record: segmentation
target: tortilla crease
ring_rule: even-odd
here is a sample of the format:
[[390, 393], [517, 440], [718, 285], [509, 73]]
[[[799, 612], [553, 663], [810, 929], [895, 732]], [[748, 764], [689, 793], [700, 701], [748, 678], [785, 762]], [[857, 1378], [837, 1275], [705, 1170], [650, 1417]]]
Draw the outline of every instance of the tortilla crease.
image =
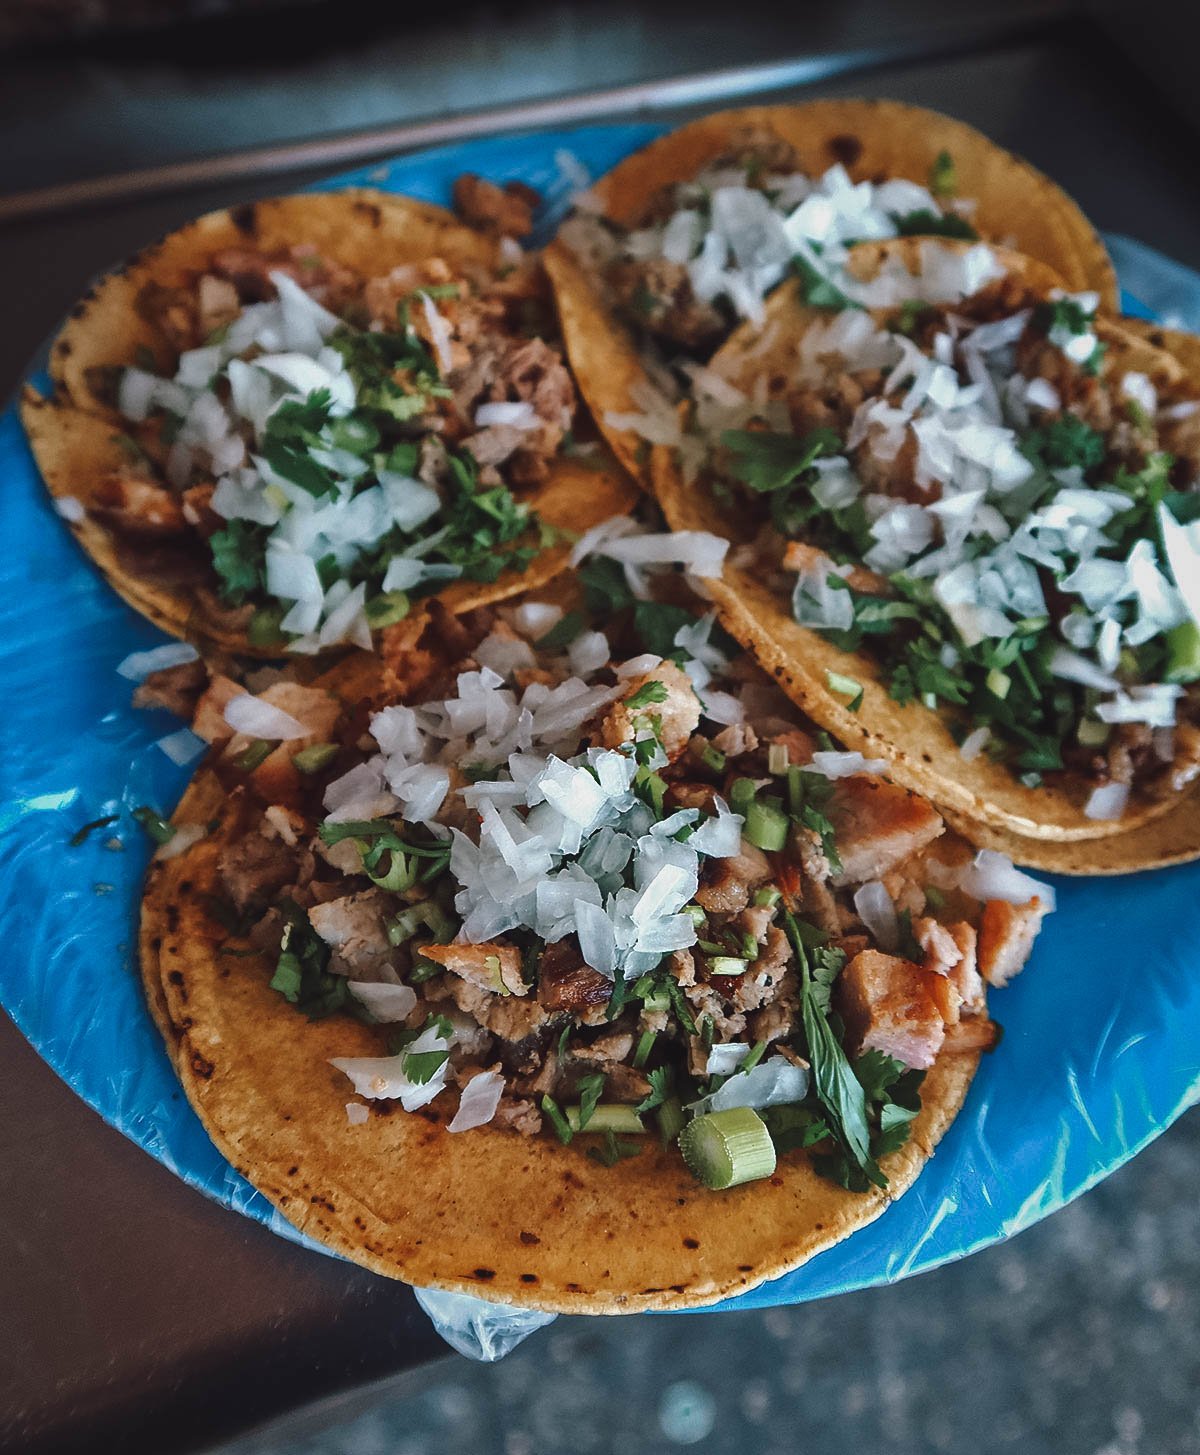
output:
[[[1173, 810], [1175, 800], [1138, 803], [1119, 822], [1087, 819], [1084, 808], [1091, 789], [1082, 781], [1030, 788], [986, 755], [964, 760], [950, 729], [950, 718], [917, 703], [901, 706], [890, 697], [882, 668], [866, 654], [841, 651], [819, 633], [795, 623], [788, 600], [747, 571], [727, 564], [722, 581], [709, 583], [724, 624], [810, 716], [849, 747], [886, 760], [890, 776], [956, 814], [1013, 835], [1047, 841], [1099, 841], [1129, 832]], [[710, 529], [738, 544], [750, 539], [758, 525], [715, 503], [703, 480], [685, 481], [674, 450], [657, 446], [651, 454], [654, 490], [672, 530]], [[755, 347], [749, 328], [739, 329], [709, 366], [734, 385], [769, 368], [773, 359], [793, 359], [800, 334], [822, 313], [800, 303], [795, 287], [784, 287], [767, 300], [767, 327], [774, 325], [769, 352]], [[1095, 330], [1107, 347], [1106, 366], [1145, 373], [1157, 387], [1181, 382], [1186, 372], [1175, 359], [1124, 326], [1099, 320]], [[856, 247], [851, 268], [866, 279], [887, 259], [931, 244], [927, 240], [908, 238]], [[1045, 265], [996, 249], [1006, 265], [1040, 290], [1048, 279]], [[828, 685], [829, 672], [854, 678], [863, 687], [863, 701], [855, 713]], [[1089, 852], [1082, 848], [1070, 858], [1077, 872], [1088, 872]], [[940, 247], [964, 248], [968, 244], [939, 242]]]
[[173, 817], [175, 825], [216, 823], [208, 835], [176, 857], [154, 860], [147, 879], [140, 928], [141, 968], [150, 1007], [189, 1100], [220, 1152], [304, 1234], [373, 1271], [423, 1287], [450, 1289], [513, 1305], [560, 1312], [602, 1314], [703, 1306], [785, 1273], [870, 1222], [911, 1185], [964, 1101], [979, 1053], [943, 1055], [927, 1075], [910, 1144], [883, 1161], [890, 1188], [856, 1195], [818, 1177], [802, 1154], [787, 1154], [772, 1178], [722, 1193], [707, 1192], [694, 1181], [677, 1154], [647, 1135], [643, 1153], [608, 1169], [586, 1156], [587, 1136], [572, 1146], [488, 1128], [451, 1136], [436, 1105], [411, 1115], [386, 1102], [373, 1103], [365, 1125], [348, 1125], [349, 1082], [328, 1064], [331, 1057], [382, 1054], [380, 1033], [345, 1016], [310, 1022], [270, 989], [268, 957], [221, 954], [225, 931], [208, 912], [222, 850], [241, 830], [238, 805], [210, 770], [201, 769]]
[[[417, 200], [359, 189], [283, 197], [212, 213], [174, 232], [98, 282], [75, 307], [51, 349], [50, 372], [56, 389], [49, 400], [27, 387], [21, 405], [22, 421], [45, 484], [56, 501], [77, 500], [88, 512], [70, 527], [84, 550], [125, 602], [168, 633], [256, 657], [278, 657], [279, 645], [255, 646], [246, 637], [244, 612], [222, 606], [215, 594], [216, 580], [197, 541], [171, 547], [111, 531], [87, 509], [106, 473], [129, 467], [121, 441], [127, 422], [92, 389], [93, 372], [131, 364], [142, 349], [149, 349], [165, 368], [170, 354], [155, 326], [138, 311], [137, 298], [145, 286], [180, 287], [192, 281], [212, 254], [226, 248], [253, 246], [268, 251], [302, 243], [364, 277], [378, 276], [398, 266], [439, 256], [457, 268], [489, 268], [497, 265], [497, 243], [461, 225], [445, 210]], [[585, 463], [580, 457], [559, 456], [546, 483], [519, 497], [548, 525], [576, 532], [629, 509], [637, 493], [607, 455]], [[525, 572], [506, 571], [493, 582], [457, 582], [437, 594], [450, 610], [463, 612], [544, 584], [566, 567], [569, 545], [542, 550]]]
[[1021, 867], [1072, 876], [1109, 876], [1150, 871], [1185, 864], [1200, 859], [1200, 790], [1192, 788], [1180, 795], [1167, 812], [1129, 830], [1100, 839], [1058, 841], [1025, 837], [944, 808], [940, 809], [948, 824], [976, 846], [1002, 852]]
[[[748, 128], [766, 129], [792, 144], [805, 171], [817, 176], [840, 161], [855, 181], [903, 178], [926, 184], [939, 154], [948, 151], [955, 164], [958, 195], [977, 201], [971, 220], [984, 239], [998, 239], [1050, 266], [1067, 289], [1098, 291], [1102, 308], [1117, 312], [1119, 292], [1113, 266], [1095, 229], [1069, 195], [1038, 170], [966, 124], [932, 111], [895, 102], [856, 98], [730, 110], [703, 117], [672, 132], [625, 159], [590, 189], [598, 212], [624, 227], [634, 224], [661, 189], [692, 177]], [[560, 239], [547, 248], [545, 266], [555, 289], [564, 337], [579, 387], [620, 461], [646, 488], [650, 487], [647, 465], [637, 435], [605, 425], [606, 414], [637, 411], [633, 386], [649, 382], [633, 335], [608, 309], [594, 280]]]

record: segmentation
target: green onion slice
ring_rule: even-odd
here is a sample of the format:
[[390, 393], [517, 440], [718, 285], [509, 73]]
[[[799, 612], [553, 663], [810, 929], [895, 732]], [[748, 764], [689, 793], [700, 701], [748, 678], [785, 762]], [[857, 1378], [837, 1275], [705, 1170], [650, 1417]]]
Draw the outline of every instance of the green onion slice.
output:
[[684, 1129], [679, 1138], [680, 1150], [689, 1169], [704, 1186], [713, 1190], [721, 1190], [773, 1175], [776, 1165], [775, 1149], [766, 1125], [752, 1108], [737, 1107], [695, 1117]]

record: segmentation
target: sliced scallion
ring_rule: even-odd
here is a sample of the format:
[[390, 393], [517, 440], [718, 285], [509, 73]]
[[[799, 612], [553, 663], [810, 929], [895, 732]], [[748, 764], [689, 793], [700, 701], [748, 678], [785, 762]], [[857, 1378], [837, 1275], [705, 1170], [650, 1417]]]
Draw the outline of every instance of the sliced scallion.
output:
[[366, 602], [364, 610], [368, 622], [372, 629], [380, 629], [397, 623], [406, 618], [410, 609], [410, 599], [404, 591], [394, 590], [376, 596]]
[[267, 740], [260, 739], [255, 741], [234, 758], [234, 765], [238, 770], [249, 773], [255, 771], [273, 752], [276, 744]]
[[711, 745], [706, 746], [701, 755], [701, 762], [712, 771], [719, 773], [724, 771], [726, 764], [726, 755]]
[[677, 1138], [685, 1125], [685, 1117], [680, 1099], [675, 1095], [664, 1100], [657, 1112], [659, 1134], [664, 1144], [669, 1144]]
[[747, 969], [747, 960], [743, 958], [724, 955], [711, 957], [708, 962], [708, 971], [710, 975], [723, 976], [740, 975], [745, 973]]
[[581, 1127], [582, 1110], [579, 1105], [567, 1105], [564, 1110], [567, 1123], [572, 1133], [583, 1131], [590, 1133], [602, 1133], [607, 1131], [623, 1134], [644, 1134], [646, 1130], [644, 1123], [631, 1106], [620, 1104], [598, 1104]]
[[657, 1038], [657, 1033], [652, 1030], [646, 1030], [641, 1035], [634, 1055], [633, 1064], [635, 1068], [640, 1069], [645, 1066]]
[[776, 886], [767, 886], [756, 891], [753, 897], [753, 905], [761, 907], [774, 907], [781, 899], [781, 892]]
[[555, 1100], [547, 1094], [541, 1098], [541, 1109], [549, 1120], [562, 1145], [570, 1144], [574, 1134], [572, 1129], [562, 1111]]
[[776, 852], [783, 849], [786, 843], [788, 830], [788, 819], [776, 800], [756, 800], [748, 805], [745, 814], [744, 834], [751, 844], [767, 852]]
[[786, 774], [789, 764], [789, 756], [787, 747], [783, 744], [771, 744], [768, 749], [768, 771], [775, 776]]
[[847, 709], [852, 712], [857, 712], [862, 702], [864, 693], [862, 686], [856, 679], [829, 669], [826, 674], [828, 689], [836, 695], [847, 697], [851, 699], [847, 704]]
[[309, 775], [319, 772], [329, 765], [338, 753], [338, 745], [329, 743], [320, 743], [309, 746], [292, 756], [292, 764], [302, 773]]
[[775, 1149], [766, 1125], [753, 1109], [746, 1107], [736, 1107], [696, 1117], [684, 1128], [679, 1138], [679, 1144], [685, 1163], [696, 1178], [709, 1189], [721, 1190], [773, 1175], [776, 1165]]
[[749, 807], [755, 800], [757, 790], [752, 779], [741, 777], [735, 779], [730, 788], [730, 801], [732, 809], [736, 813], [744, 815]]

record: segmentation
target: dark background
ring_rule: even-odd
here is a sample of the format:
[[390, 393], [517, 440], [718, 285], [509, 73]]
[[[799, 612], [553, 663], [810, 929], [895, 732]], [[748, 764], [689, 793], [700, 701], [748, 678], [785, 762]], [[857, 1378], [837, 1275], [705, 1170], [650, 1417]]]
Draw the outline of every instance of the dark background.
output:
[[[0, 1013], [0, 1448], [41, 1452], [210, 1450], [237, 1434], [239, 1451], [395, 1455], [670, 1449], [693, 1440], [698, 1451], [1026, 1452], [1031, 1455], [1179, 1455], [1200, 1450], [1200, 1125], [1194, 1113], [1100, 1189], [1014, 1242], [907, 1284], [781, 1312], [559, 1321], [494, 1368], [448, 1356], [406, 1288], [289, 1244], [202, 1199], [104, 1125], [44, 1066]], [[583, 3], [406, 7], [209, 3], [210, 18], [161, 28], [159, 7], [123, 5], [131, 27], [103, 29], [104, 8], [23, 0], [0, 11], [1, 395], [6, 394], [92, 274], [202, 209], [280, 190], [331, 170], [444, 136], [524, 124], [680, 110], [681, 96], [655, 84], [665, 78], [786, 60], [804, 60], [811, 93], [896, 96], [956, 113], [1027, 156], [1068, 187], [1100, 226], [1128, 232], [1200, 267], [1194, 19], [1163, 3], [1088, 8], [1037, 0], [974, 4], [798, 3]], [[633, 85], [636, 95], [596, 99], [596, 91]], [[493, 114], [535, 100], [543, 112]]]

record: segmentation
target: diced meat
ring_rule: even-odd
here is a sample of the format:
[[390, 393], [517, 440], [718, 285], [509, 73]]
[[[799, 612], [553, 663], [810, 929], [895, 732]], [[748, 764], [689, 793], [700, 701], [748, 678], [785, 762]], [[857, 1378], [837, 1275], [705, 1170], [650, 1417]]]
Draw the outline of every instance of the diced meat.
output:
[[913, 935], [917, 943], [925, 953], [922, 969], [944, 976], [962, 959], [962, 954], [951, 932], [934, 919], [926, 917], [915, 919], [912, 924]]
[[630, 1031], [613, 1030], [602, 1034], [589, 1044], [572, 1047], [572, 1055], [575, 1060], [596, 1064], [605, 1069], [611, 1063], [622, 1063], [631, 1056], [633, 1048], [633, 1037]]
[[695, 984], [695, 960], [690, 950], [683, 949], [671, 952], [667, 959], [667, 964], [670, 972], [680, 986], [689, 986]]
[[[297, 801], [303, 790], [304, 780], [292, 762], [295, 754], [311, 744], [328, 741], [332, 738], [342, 710], [338, 700], [322, 689], [287, 681], [279, 681], [266, 688], [259, 696], [261, 700], [291, 715], [308, 730], [305, 737], [281, 741], [251, 773], [250, 780], [256, 792], [266, 801], [289, 803]], [[234, 759], [252, 743], [253, 739], [246, 734], [236, 734], [230, 741], [224, 755], [226, 759]]]
[[[657, 719], [665, 753], [673, 760], [683, 753], [700, 720], [701, 706], [689, 678], [675, 663], [665, 660], [657, 666], [627, 683], [623, 698], [610, 707], [600, 724], [600, 738], [603, 747], [615, 749], [636, 739], [638, 718], [644, 717]], [[661, 684], [666, 693], [665, 700], [630, 709], [627, 702], [653, 683]]]
[[787, 750], [789, 765], [801, 765], [811, 762], [816, 743], [809, 734], [798, 728], [794, 728], [773, 734], [771, 738], [772, 745], [784, 746]]
[[201, 338], [208, 338], [214, 331], [235, 319], [240, 311], [240, 304], [236, 288], [228, 280], [206, 273], [199, 280], [197, 291], [197, 320]]
[[942, 1018], [944, 1024], [949, 1027], [958, 1023], [961, 1015], [962, 997], [956, 985], [946, 976], [934, 972], [927, 983], [932, 998]]
[[541, 956], [538, 974], [538, 1000], [547, 1010], [576, 1012], [588, 1006], [606, 1003], [611, 997], [612, 983], [586, 964], [572, 938], [547, 945]]
[[980, 970], [990, 985], [1003, 986], [1024, 967], [1046, 912], [1046, 907], [1036, 895], [1023, 905], [1014, 905], [998, 900], [990, 900], [984, 906], [978, 937], [978, 961]]
[[743, 839], [739, 852], [731, 857], [705, 860], [702, 871], [702, 882], [696, 894], [696, 900], [707, 912], [735, 914], [746, 908], [754, 891], [768, 882], [772, 876], [771, 865], [763, 852]]
[[961, 1019], [947, 1030], [942, 1049], [942, 1054], [951, 1054], [990, 1050], [999, 1042], [1001, 1031], [1000, 1025], [984, 1016]]
[[240, 915], [266, 908], [285, 888], [307, 880], [313, 874], [314, 862], [312, 854], [304, 847], [290, 848], [256, 830], [237, 839], [223, 851], [219, 864], [219, 875], [223, 890]]
[[649, 1094], [652, 1089], [650, 1082], [641, 1072], [627, 1064], [612, 1064], [606, 1068], [606, 1080], [603, 1095], [605, 1101], [626, 1104], [636, 1104]]
[[385, 920], [390, 903], [384, 891], [375, 888], [314, 905], [308, 909], [308, 918], [314, 930], [331, 949], [330, 970], [357, 980], [391, 980], [395, 978], [393, 962], [395, 952], [387, 937]]
[[224, 711], [229, 702], [245, 690], [240, 684], [222, 675], [213, 675], [196, 705], [192, 726], [193, 731], [210, 743], [226, 742], [233, 737], [233, 730], [225, 720]]
[[672, 810], [694, 808], [706, 813], [715, 813], [715, 800], [719, 791], [715, 785], [685, 780], [670, 782], [663, 802]]
[[835, 837], [843, 868], [831, 879], [837, 887], [875, 881], [944, 832], [944, 821], [928, 801], [916, 794], [881, 779], [865, 775], [855, 775], [837, 780], [827, 813], [835, 828]]
[[192, 299], [186, 291], [151, 280], [140, 288], [135, 301], [135, 310], [140, 317], [155, 327], [176, 351], [181, 351], [191, 346], [194, 341], [195, 325]]
[[739, 757], [757, 749], [759, 740], [754, 728], [747, 722], [724, 726], [712, 739], [712, 746], [718, 751], [732, 758]]
[[119, 530], [132, 534], [156, 537], [177, 535], [188, 529], [179, 498], [155, 482], [127, 474], [115, 473], [100, 479], [91, 497], [91, 507], [94, 513]]
[[949, 926], [949, 930], [960, 953], [960, 958], [947, 973], [961, 994], [963, 1015], [975, 1015], [984, 1011], [986, 1000], [985, 986], [977, 964], [977, 934], [974, 926], [964, 921]]
[[492, 942], [476, 944], [456, 943], [445, 945], [423, 945], [420, 954], [487, 991], [524, 997], [530, 992], [522, 977], [522, 958], [520, 949], [513, 945]]
[[491, 1125], [515, 1131], [526, 1136], [534, 1136], [540, 1132], [542, 1127], [542, 1116], [536, 1105], [531, 1101], [521, 1098], [513, 1098], [506, 1095], [501, 1098]]
[[[472, 1017], [500, 1040], [509, 1044], [505, 1049], [506, 1058], [511, 1057], [514, 1047], [524, 1048], [524, 1043], [533, 1042], [554, 1017], [533, 998], [497, 994], [489, 991], [472, 981], [456, 977], [447, 986], [451, 996], [460, 1009]], [[527, 1058], [522, 1055], [516, 1059], [523, 1063]], [[528, 1069], [534, 1069], [531, 1059]], [[535, 1064], [541, 1065], [540, 1055]], [[536, 1049], [531, 1043], [530, 1050]]]
[[624, 260], [610, 269], [608, 279], [619, 308], [637, 327], [689, 352], [708, 352], [720, 342], [728, 327], [720, 311], [711, 303], [700, 301], [694, 292], [686, 266], [663, 258]]
[[140, 708], [164, 708], [187, 720], [191, 720], [208, 681], [208, 672], [204, 662], [199, 659], [151, 672], [134, 691], [132, 699], [134, 706]]
[[793, 826], [789, 841], [793, 860], [798, 860], [800, 867], [800, 898], [805, 917], [827, 934], [838, 935], [842, 928], [842, 914], [829, 883], [831, 870], [819, 839], [813, 830], [799, 826]]
[[465, 173], [455, 179], [452, 190], [453, 210], [469, 226], [515, 239], [524, 239], [532, 231], [535, 211], [541, 200], [540, 195], [533, 189], [518, 181], [513, 181], [501, 186], [471, 173]]
[[487, 397], [490, 402], [528, 402], [540, 422], [536, 428], [525, 430], [509, 461], [508, 473], [512, 483], [519, 487], [541, 484], [548, 476], [551, 464], [573, 419], [576, 399], [573, 381], [560, 353], [539, 338], [516, 340], [507, 345], [497, 364]]
[[711, 1018], [716, 1037], [721, 1040], [736, 1040], [741, 1038], [747, 1023], [745, 1013], [727, 1007], [725, 996], [728, 986], [722, 987], [721, 982], [723, 976], [684, 987], [684, 993], [693, 1008], [694, 1017], [698, 1026], [705, 1015]]
[[233, 284], [241, 303], [265, 301], [275, 296], [275, 288], [269, 274], [279, 272], [289, 277], [319, 302], [326, 306], [353, 293], [356, 288], [356, 279], [349, 270], [320, 256], [311, 245], [300, 244], [288, 250], [270, 255], [248, 248], [230, 248], [217, 253], [211, 260], [211, 272]]
[[871, 1049], [879, 1050], [914, 1068], [925, 1069], [932, 1066], [945, 1037], [945, 1022], [933, 992], [936, 978], [909, 961], [874, 950], [866, 950], [847, 963], [835, 985], [836, 1004], [846, 1024], [852, 1055]]
[[226, 526], [226, 521], [212, 509], [211, 503], [216, 487], [212, 481], [205, 481], [191, 486], [182, 492], [182, 513], [185, 521], [207, 539]]
[[1200, 727], [1188, 722], [1179, 722], [1175, 729], [1173, 757], [1164, 776], [1166, 788], [1172, 793], [1180, 792], [1200, 776]]
[[772, 905], [749, 905], [740, 912], [735, 921], [735, 928], [742, 933], [749, 933], [757, 943], [762, 943], [766, 936], [768, 927], [774, 918], [775, 910]]

